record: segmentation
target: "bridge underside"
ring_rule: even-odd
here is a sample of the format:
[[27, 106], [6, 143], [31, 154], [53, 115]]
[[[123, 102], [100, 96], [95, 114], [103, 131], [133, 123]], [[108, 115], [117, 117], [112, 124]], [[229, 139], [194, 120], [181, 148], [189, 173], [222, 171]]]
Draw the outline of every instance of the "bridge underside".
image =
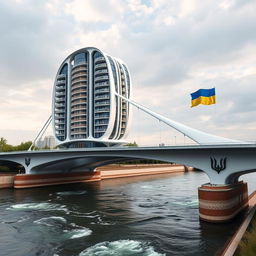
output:
[[132, 160], [134, 160], [129, 158], [111, 157], [80, 157], [78, 158], [74, 158], [62, 160], [59, 160], [47, 163], [42, 164], [32, 168], [29, 173], [51, 173], [82, 172], [92, 172], [98, 167], [106, 165], [123, 161]]

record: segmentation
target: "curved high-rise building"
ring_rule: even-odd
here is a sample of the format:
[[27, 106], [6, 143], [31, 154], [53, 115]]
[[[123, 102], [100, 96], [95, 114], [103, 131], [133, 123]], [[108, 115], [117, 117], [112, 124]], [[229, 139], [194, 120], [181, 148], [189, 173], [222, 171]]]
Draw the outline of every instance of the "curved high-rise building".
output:
[[127, 66], [121, 60], [106, 54], [97, 48], [91, 47], [87, 47], [74, 52], [65, 59], [58, 70], [54, 84], [52, 113], [53, 119], [53, 128], [57, 143], [61, 147], [81, 147], [110, 146], [117, 145], [125, 142], [125, 138], [127, 134], [131, 117], [130, 104], [116, 95], [120, 95], [126, 98], [131, 98], [131, 78]]

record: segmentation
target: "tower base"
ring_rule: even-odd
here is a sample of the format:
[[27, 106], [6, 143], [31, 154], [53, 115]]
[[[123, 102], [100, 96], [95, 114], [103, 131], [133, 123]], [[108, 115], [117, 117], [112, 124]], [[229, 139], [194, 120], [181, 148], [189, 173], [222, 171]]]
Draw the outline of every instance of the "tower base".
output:
[[247, 183], [241, 182], [234, 184], [223, 185], [219, 185], [205, 184], [198, 188], [199, 206], [199, 213], [200, 219], [209, 222], [226, 222], [230, 220], [236, 216], [240, 212], [244, 209], [248, 207], [248, 192]]

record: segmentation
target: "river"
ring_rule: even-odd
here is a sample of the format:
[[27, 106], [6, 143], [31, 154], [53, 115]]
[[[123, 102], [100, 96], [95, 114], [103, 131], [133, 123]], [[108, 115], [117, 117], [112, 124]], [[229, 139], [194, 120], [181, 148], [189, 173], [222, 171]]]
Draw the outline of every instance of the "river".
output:
[[[198, 217], [198, 208], [197, 187], [204, 183], [208, 182], [207, 176], [199, 171], [182, 174], [172, 174], [116, 179], [87, 184], [66, 185], [50, 187], [20, 190], [6, 189], [0, 190], [0, 255], [17, 256], [124, 256], [170, 256], [174, 255], [185, 256], [211, 256], [223, 247], [228, 238], [232, 236], [235, 230], [241, 222], [241, 218], [236, 218], [234, 222], [220, 225], [201, 222]], [[251, 174], [243, 180], [250, 180], [250, 192], [256, 188], [255, 174]]]

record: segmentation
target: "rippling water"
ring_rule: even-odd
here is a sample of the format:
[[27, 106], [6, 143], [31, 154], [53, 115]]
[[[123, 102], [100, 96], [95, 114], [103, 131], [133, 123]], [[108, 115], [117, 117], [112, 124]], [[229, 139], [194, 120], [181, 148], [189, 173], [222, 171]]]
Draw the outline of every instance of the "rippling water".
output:
[[[233, 233], [241, 221], [239, 217], [231, 224], [225, 224], [219, 225], [200, 222], [198, 218], [198, 210], [197, 187], [209, 181], [204, 173], [187, 173], [176, 175], [163, 175], [147, 177], [117, 179], [88, 184], [70, 185], [21, 190], [4, 189], [0, 191], [0, 255], [19, 256], [49, 255], [54, 256], [131, 256], [196, 255], [213, 255], [222, 248], [226, 241]], [[256, 175], [250, 175], [249, 181], [255, 180]], [[250, 191], [256, 188], [256, 184], [251, 184]]]

